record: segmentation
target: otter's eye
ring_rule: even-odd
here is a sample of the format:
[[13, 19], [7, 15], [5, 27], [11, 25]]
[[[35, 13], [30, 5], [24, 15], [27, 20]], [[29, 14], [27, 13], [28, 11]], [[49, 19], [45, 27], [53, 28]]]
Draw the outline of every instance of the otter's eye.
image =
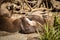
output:
[[13, 10], [13, 5], [9, 6], [5, 7], [9, 10]]

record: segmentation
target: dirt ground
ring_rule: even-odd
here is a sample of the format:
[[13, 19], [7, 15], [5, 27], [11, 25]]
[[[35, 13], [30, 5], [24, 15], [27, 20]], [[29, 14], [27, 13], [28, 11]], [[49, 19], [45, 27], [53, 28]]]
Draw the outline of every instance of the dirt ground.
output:
[[27, 38], [32, 37], [38, 37], [39, 35], [35, 33], [31, 34], [27, 34], [15, 33], [9, 34], [8, 32], [8, 36], [5, 32], [3, 36], [1, 31], [0, 33], [0, 40], [27, 40]]

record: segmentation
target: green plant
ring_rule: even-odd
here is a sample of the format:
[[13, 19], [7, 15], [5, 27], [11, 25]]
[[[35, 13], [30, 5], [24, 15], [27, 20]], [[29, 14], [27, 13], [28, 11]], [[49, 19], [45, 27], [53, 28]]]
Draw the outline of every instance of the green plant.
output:
[[[48, 27], [48, 25], [45, 25], [44, 29], [45, 27], [45, 31], [43, 35], [40, 35], [40, 40], [60, 40], [60, 31], [57, 29], [56, 31], [54, 27]], [[39, 34], [40, 34], [40, 33], [39, 32]]]
[[60, 26], [60, 22], [57, 20], [60, 20], [60, 17], [59, 19], [56, 15], [54, 18], [54, 26]]
[[52, 25], [56, 28], [54, 29], [59, 29], [60, 31], [59, 27], [60, 29], [60, 19], [56, 14], [54, 17], [54, 25]]

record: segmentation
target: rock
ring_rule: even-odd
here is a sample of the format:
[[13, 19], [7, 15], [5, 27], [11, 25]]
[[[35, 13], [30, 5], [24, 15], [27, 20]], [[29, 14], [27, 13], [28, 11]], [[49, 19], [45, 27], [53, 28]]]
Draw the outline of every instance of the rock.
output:
[[0, 36], [0, 40], [27, 40], [28, 38], [29, 37], [33, 37], [31, 38], [35, 37], [39, 37], [39, 35], [35, 33], [30, 34], [26, 34], [16, 33], [11, 33], [13, 34], [2, 36]]

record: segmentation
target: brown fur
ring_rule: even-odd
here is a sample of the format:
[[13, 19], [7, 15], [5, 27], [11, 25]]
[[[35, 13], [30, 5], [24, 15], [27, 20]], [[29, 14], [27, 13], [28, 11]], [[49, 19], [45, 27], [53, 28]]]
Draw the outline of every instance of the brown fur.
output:
[[[44, 32], [42, 31], [44, 30], [42, 25], [40, 23], [36, 23], [36, 25], [30, 25], [29, 21], [25, 19], [27, 18], [25, 17], [23, 17], [20, 19], [15, 20], [14, 25], [17, 21], [18, 20], [19, 20], [17, 26], [20, 26], [20, 33], [33, 33], [37, 32], [38, 29], [40, 32]], [[31, 21], [31, 20], [30, 19], [30, 21]], [[36, 22], [36, 21], [35, 20], [35, 22]], [[19, 22], [20, 22], [20, 23], [19, 24]]]
[[19, 30], [19, 28], [17, 26], [13, 25], [14, 24], [10, 21], [12, 20], [9, 20], [9, 18], [2, 16], [0, 16], [0, 31], [4, 31], [11, 32], [15, 32]]
[[39, 23], [44, 24], [44, 22], [45, 24], [44, 19], [37, 15], [31, 15], [27, 17], [31, 20], [38, 21]]
[[23, 26], [21, 26], [21, 30], [20, 33], [22, 30], [22, 33], [34, 33], [35, 31], [34, 27], [29, 24], [25, 17], [23, 17], [22, 19], [21, 17], [22, 23]]

